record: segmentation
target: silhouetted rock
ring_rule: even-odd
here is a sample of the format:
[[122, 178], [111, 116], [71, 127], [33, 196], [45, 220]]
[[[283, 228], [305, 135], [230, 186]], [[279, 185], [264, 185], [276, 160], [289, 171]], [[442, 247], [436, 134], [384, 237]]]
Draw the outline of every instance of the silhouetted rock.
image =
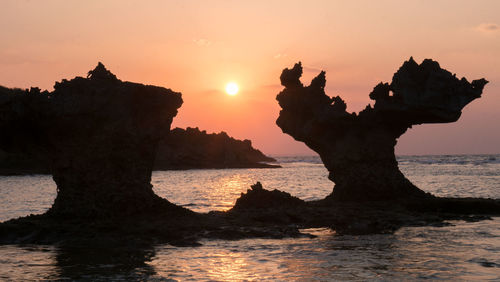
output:
[[302, 67], [299, 62], [291, 69], [284, 69], [280, 79], [285, 89], [276, 96], [282, 109], [276, 123], [282, 130], [318, 153], [329, 172], [329, 179], [336, 183], [332, 195], [334, 200], [362, 201], [367, 200], [388, 200], [398, 198], [428, 198], [432, 196], [417, 188], [400, 172], [394, 153], [397, 138], [414, 125], [425, 123], [435, 123], [454, 122], [460, 117], [462, 108], [481, 95], [483, 87], [488, 82], [483, 79], [475, 80], [470, 83], [464, 78], [460, 79], [440, 67], [437, 62], [427, 59], [419, 65], [411, 58], [395, 73], [391, 84], [379, 83], [370, 94], [370, 98], [376, 101], [373, 108], [369, 105], [357, 115], [346, 111], [346, 104], [339, 96], [331, 98], [325, 94], [325, 73], [321, 72], [306, 88], [299, 80], [302, 73]]
[[360, 234], [391, 233], [404, 226], [422, 226], [427, 225], [440, 226], [447, 225], [446, 220], [454, 219], [472, 221], [490, 219], [490, 215], [500, 215], [500, 200], [496, 199], [461, 198], [441, 198], [435, 197], [424, 199], [403, 199], [389, 203], [382, 201], [366, 201], [362, 202], [346, 201], [337, 201], [334, 206], [325, 200], [307, 202], [292, 196], [288, 193], [277, 190], [270, 191], [263, 188], [258, 181], [246, 193], [242, 193], [241, 197], [237, 199], [234, 207], [223, 215], [231, 219], [234, 225], [276, 227], [281, 226], [295, 226], [299, 228], [329, 227], [339, 234]]
[[188, 127], [187, 129], [176, 128], [172, 130], [169, 136], [160, 141], [154, 169], [158, 170], [179, 169], [212, 168], [251, 168], [278, 167], [280, 166], [267, 164], [267, 162], [275, 162], [276, 160], [266, 156], [258, 150], [253, 148], [250, 140], [237, 140], [229, 136], [224, 132], [216, 134], [209, 134], [205, 131], [201, 131], [197, 128], [192, 128]]
[[263, 189], [262, 184], [259, 182], [251, 186], [251, 189], [248, 189], [246, 194], [242, 193], [240, 198], [237, 199], [235, 204], [232, 210], [251, 209], [256, 209], [271, 208], [273, 209], [282, 207], [291, 208], [300, 206], [305, 205], [304, 201], [296, 197], [291, 196], [289, 193], [277, 190], [277, 189], [271, 191]]
[[57, 198], [49, 211], [50, 215], [83, 217], [94, 216], [108, 216], [133, 214], [170, 209], [181, 209], [154, 194], [150, 180], [158, 142], [168, 134], [172, 120], [182, 103], [181, 94], [164, 88], [120, 81], [100, 63], [97, 67], [89, 73], [87, 78], [77, 77], [73, 79], [55, 83], [53, 92], [43, 92], [33, 88], [28, 91], [1, 89], [0, 98], [0, 129], [2, 133], [1, 147], [8, 152], [39, 152], [48, 158], [54, 180], [57, 185]]
[[[342, 200], [333, 205], [328, 201], [305, 202], [285, 192], [265, 190], [259, 182], [236, 201], [234, 208], [226, 212], [194, 213], [170, 203], [154, 194], [150, 182], [157, 145], [169, 132], [171, 122], [182, 102], [180, 94], [164, 88], [120, 81], [101, 64], [85, 78], [80, 77], [56, 83], [54, 92], [42, 92], [36, 88], [25, 90], [0, 88], [0, 148], [8, 152], [41, 153], [49, 159], [58, 194], [53, 207], [46, 214], [29, 216], [0, 223], [0, 244], [60, 244], [85, 247], [91, 242], [98, 246], [118, 242], [126, 246], [155, 244], [162, 241], [181, 246], [195, 246], [200, 238], [238, 239], [259, 237], [274, 238], [308, 236], [300, 232], [301, 228], [328, 227], [340, 234], [390, 233], [402, 226], [434, 225], [440, 226], [450, 219], [481, 220], [500, 213], [500, 200], [437, 198], [423, 192], [409, 182], [399, 171], [394, 155], [395, 140], [412, 125], [427, 122], [450, 122], [459, 118], [462, 107], [480, 95], [485, 80], [473, 81], [470, 85], [465, 79], [459, 80], [430, 60], [418, 65], [410, 60], [396, 74], [392, 84], [379, 84], [370, 95], [376, 102], [374, 108], [368, 107], [358, 115], [347, 113], [345, 104], [340, 97], [330, 98], [324, 94], [325, 76], [324, 71], [306, 88], [299, 81], [302, 70], [300, 64], [283, 72], [281, 79], [286, 89], [277, 96], [282, 109], [278, 122], [285, 132], [304, 142], [319, 153], [336, 185], [333, 195], [334, 199]], [[178, 130], [180, 136], [199, 135], [202, 140], [208, 135], [195, 129]], [[226, 134], [218, 134], [208, 138], [231, 140]], [[365, 200], [385, 200], [399, 198], [391, 203]], [[227, 141], [214, 141], [216, 149]], [[246, 149], [251, 143], [244, 141]]]

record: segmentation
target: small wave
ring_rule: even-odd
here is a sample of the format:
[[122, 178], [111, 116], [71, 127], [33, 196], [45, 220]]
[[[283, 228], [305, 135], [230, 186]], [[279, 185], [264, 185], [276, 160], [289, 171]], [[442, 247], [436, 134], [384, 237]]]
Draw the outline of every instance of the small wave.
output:
[[288, 163], [307, 163], [318, 164], [322, 164], [322, 162], [319, 156], [285, 156], [281, 157], [274, 157], [277, 159], [278, 163], [283, 163], [281, 164]]
[[476, 263], [484, 267], [493, 267], [500, 268], [500, 264], [495, 262], [489, 261], [483, 258], [475, 258], [470, 260], [469, 261], [469, 262]]
[[[424, 164], [429, 165], [438, 164], [469, 165], [467, 164], [475, 165], [496, 164], [500, 164], [500, 155], [495, 154], [493, 155], [439, 155], [405, 156], [397, 156], [397, 159], [400, 164]], [[312, 164], [323, 164], [319, 156], [284, 156], [280, 157], [275, 157], [280, 164], [300, 165], [305, 163]]]
[[[411, 156], [397, 156], [397, 160], [400, 165], [410, 165], [414, 164], [427, 165], [473, 165], [478, 166], [492, 164], [500, 164], [500, 155], [496, 154], [497, 155], [433, 155]], [[307, 165], [324, 165], [319, 156], [283, 156], [281, 157], [274, 157], [277, 159], [277, 163], [286, 167], [295, 167]]]
[[432, 165], [436, 164], [441, 165], [475, 165], [496, 164], [500, 163], [500, 155], [430, 155], [428, 156], [398, 156], [397, 159], [400, 164], [417, 164]]

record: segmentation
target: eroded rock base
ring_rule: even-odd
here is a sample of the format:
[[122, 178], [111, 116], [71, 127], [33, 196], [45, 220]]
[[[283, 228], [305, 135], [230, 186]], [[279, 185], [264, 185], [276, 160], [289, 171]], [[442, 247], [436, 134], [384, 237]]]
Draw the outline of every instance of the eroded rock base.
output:
[[257, 183], [237, 200], [235, 205], [231, 210], [224, 212], [211, 212], [207, 214], [199, 214], [180, 207], [162, 209], [129, 217], [120, 217], [73, 219], [56, 217], [49, 214], [33, 215], [0, 223], [0, 244], [79, 244], [84, 245], [88, 242], [120, 242], [124, 244], [144, 244], [167, 243], [178, 246], [196, 246], [202, 238], [232, 240], [251, 238], [313, 237], [300, 229], [327, 227], [339, 234], [360, 234], [391, 233], [404, 226], [447, 225], [447, 220], [458, 220], [473, 221], [489, 219], [493, 216], [500, 216], [500, 199], [456, 198], [433, 198], [426, 200], [401, 202], [396, 204], [380, 201], [357, 203], [331, 203], [328, 199], [317, 201], [307, 202], [292, 196], [288, 193], [276, 190], [270, 191], [263, 188], [261, 184]]

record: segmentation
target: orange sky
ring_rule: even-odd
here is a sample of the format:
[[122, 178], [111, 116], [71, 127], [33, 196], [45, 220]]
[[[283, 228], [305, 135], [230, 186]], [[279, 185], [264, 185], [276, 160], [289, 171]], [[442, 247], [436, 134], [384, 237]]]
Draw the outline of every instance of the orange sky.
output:
[[[85, 75], [100, 60], [121, 79], [167, 87], [183, 93], [184, 103], [172, 126], [197, 126], [210, 132], [225, 131], [236, 138], [251, 139], [256, 147], [268, 154], [311, 154], [310, 150], [284, 133], [274, 124], [280, 110], [274, 96], [281, 90], [278, 79], [282, 69], [300, 60], [305, 67], [304, 82], [308, 83], [322, 68], [327, 72], [327, 95], [341, 95], [347, 103], [349, 111], [359, 111], [371, 102], [367, 95], [379, 81], [389, 81], [402, 62], [412, 56], [419, 62], [425, 58], [431, 58], [440, 62], [441, 66], [470, 80], [484, 77], [489, 80], [482, 97], [465, 108], [461, 119], [457, 123], [416, 126], [400, 138], [396, 152], [403, 154], [500, 153], [500, 1], [219, 1], [0, 1], [0, 84], [9, 87], [37, 87], [51, 90], [55, 80]], [[223, 92], [228, 81], [236, 81], [241, 88], [237, 96], [229, 96]]]

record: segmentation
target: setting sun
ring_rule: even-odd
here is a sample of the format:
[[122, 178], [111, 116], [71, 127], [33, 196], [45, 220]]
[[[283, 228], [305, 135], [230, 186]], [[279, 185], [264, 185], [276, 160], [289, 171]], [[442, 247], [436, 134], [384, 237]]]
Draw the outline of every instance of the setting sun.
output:
[[231, 82], [227, 84], [225, 89], [227, 94], [233, 96], [237, 94], [239, 90], [239, 88], [237, 84], [233, 82]]

